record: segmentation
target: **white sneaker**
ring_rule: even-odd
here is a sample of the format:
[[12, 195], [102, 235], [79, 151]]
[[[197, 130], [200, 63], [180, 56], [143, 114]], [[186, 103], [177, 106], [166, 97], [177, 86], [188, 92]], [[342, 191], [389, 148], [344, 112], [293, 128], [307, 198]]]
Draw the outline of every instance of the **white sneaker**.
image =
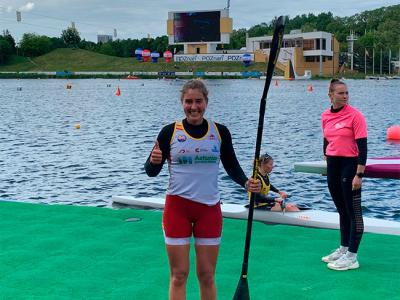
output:
[[335, 250], [330, 254], [321, 258], [322, 261], [326, 263], [330, 263], [335, 261], [337, 260], [346, 253], [346, 250], [339, 248], [338, 248]]
[[351, 258], [350, 258], [346, 255], [342, 255], [340, 258], [333, 262], [327, 264], [328, 268], [333, 269], [331, 270], [336, 270], [340, 271], [347, 270], [355, 269], [359, 268], [359, 264], [357, 260], [357, 257]]

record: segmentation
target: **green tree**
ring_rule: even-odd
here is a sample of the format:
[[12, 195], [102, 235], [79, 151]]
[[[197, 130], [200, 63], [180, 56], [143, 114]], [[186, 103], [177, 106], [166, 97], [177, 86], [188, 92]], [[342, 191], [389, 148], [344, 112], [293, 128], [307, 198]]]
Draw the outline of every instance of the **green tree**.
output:
[[8, 30], [7, 29], [3, 31], [3, 37], [11, 46], [12, 50], [12, 54], [15, 54], [16, 52], [16, 44], [14, 39]]
[[60, 48], [65, 48], [66, 46], [64, 42], [61, 38], [57, 37], [52, 37], [50, 38], [51, 44], [51, 48], [52, 50]]
[[233, 31], [230, 37], [230, 43], [223, 48], [227, 49], [239, 49], [246, 46], [246, 36], [247, 30], [244, 28], [240, 28], [242, 29], [234, 30]]
[[42, 55], [51, 51], [51, 41], [49, 37], [45, 36], [40, 36], [33, 33], [25, 33], [22, 38], [21, 42], [20, 43], [20, 47], [22, 55], [30, 57], [35, 57], [41, 55]]
[[62, 31], [61, 38], [64, 42], [67, 47], [76, 48], [81, 40], [79, 32], [73, 27], [68, 27], [67, 29]]
[[161, 56], [162, 54], [162, 53], [168, 49], [168, 37], [166, 36], [163, 36], [155, 38], [154, 43], [154, 47], [153, 51], [159, 52]]
[[111, 43], [104, 43], [103, 45], [102, 43], [98, 52], [102, 54], [112, 56], [116, 56], [116, 52]]
[[312, 31], [316, 30], [316, 25], [312, 23], [306, 23], [302, 25], [301, 28], [302, 32], [314, 32]]
[[12, 45], [2, 36], [0, 36], [0, 65], [2, 65], [6, 63], [12, 54], [13, 52]]
[[364, 48], [372, 48], [375, 46], [376, 42], [376, 37], [374, 33], [375, 32], [366, 32], [364, 35], [359, 38], [357, 42]]
[[80, 41], [78, 45], [78, 48], [90, 51], [97, 52], [98, 52], [99, 48], [99, 45], [96, 43], [89, 41], [87, 41], [84, 39]]
[[396, 22], [396, 21], [391, 19], [387, 19], [382, 23], [378, 26], [377, 41], [377, 43], [380, 47], [388, 49], [390, 48], [393, 49], [398, 49], [400, 46], [400, 22]]
[[257, 37], [261, 36], [270, 35], [272, 34], [273, 28], [272, 26], [264, 22], [263, 23], [253, 26], [248, 30], [249, 37]]

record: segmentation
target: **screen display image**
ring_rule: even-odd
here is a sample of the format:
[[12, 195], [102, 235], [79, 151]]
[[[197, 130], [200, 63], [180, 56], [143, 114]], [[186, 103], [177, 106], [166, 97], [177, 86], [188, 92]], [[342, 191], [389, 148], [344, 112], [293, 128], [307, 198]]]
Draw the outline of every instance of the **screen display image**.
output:
[[220, 19], [221, 11], [211, 11], [209, 12], [188, 12], [174, 13], [174, 18], [173, 22], [174, 26], [174, 39], [175, 43], [203, 42], [218, 42], [221, 40], [220, 25]]

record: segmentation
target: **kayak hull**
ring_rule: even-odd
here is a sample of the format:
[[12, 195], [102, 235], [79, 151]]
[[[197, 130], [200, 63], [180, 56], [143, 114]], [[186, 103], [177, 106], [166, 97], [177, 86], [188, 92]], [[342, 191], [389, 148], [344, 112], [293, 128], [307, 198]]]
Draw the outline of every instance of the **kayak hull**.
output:
[[[254, 209], [253, 220], [271, 224], [282, 224], [309, 227], [331, 229], [339, 229], [339, 216], [337, 213], [310, 209], [302, 210], [299, 212], [287, 212], [284, 214], [281, 212], [273, 212], [268, 210], [258, 209]], [[134, 206], [139, 208], [164, 209], [165, 199], [161, 198], [145, 197], [113, 196], [112, 203]], [[400, 235], [400, 222], [364, 217], [364, 224], [365, 232], [368, 232], [381, 234]], [[248, 209], [244, 206], [240, 204], [226, 203], [221, 204], [222, 215], [227, 218], [244, 219], [248, 219]]]
[[[400, 157], [384, 157], [382, 158], [372, 158], [367, 160], [365, 172], [365, 177], [378, 178], [396, 179], [400, 179]], [[326, 161], [323, 160], [321, 161], [299, 162], [294, 164], [294, 171], [299, 172], [311, 173], [315, 173], [319, 174], [326, 175]]]

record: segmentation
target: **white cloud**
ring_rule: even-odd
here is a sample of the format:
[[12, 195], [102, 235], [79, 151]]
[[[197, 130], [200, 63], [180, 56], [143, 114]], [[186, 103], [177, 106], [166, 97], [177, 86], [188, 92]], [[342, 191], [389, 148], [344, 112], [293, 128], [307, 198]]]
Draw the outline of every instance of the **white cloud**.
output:
[[35, 5], [33, 2], [29, 2], [27, 3], [21, 7], [20, 6], [19, 11], [24, 12], [28, 12], [32, 10], [33, 10], [33, 9]]

